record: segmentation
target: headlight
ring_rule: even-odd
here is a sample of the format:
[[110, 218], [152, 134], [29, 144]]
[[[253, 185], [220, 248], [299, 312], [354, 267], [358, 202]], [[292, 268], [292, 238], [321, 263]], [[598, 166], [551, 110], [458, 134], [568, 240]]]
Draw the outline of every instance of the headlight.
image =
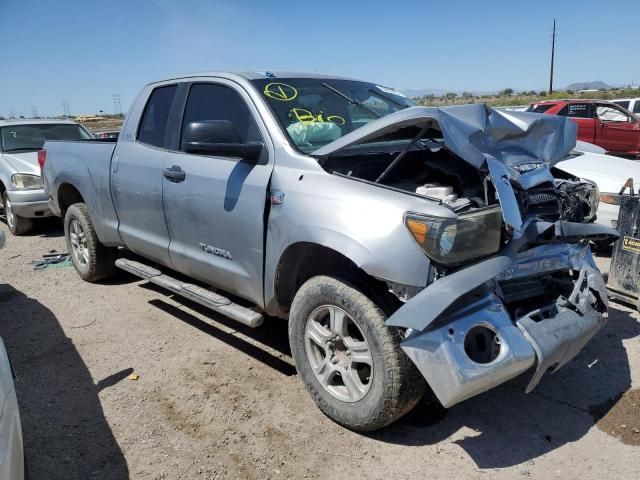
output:
[[41, 177], [36, 175], [22, 174], [15, 174], [11, 177], [11, 181], [14, 187], [18, 189], [39, 189], [43, 188], [43, 185]]
[[597, 185], [593, 184], [587, 191], [587, 194], [584, 200], [587, 212], [585, 214], [584, 222], [588, 222], [592, 221], [596, 219], [597, 211], [600, 199], [600, 193]]
[[497, 252], [500, 246], [502, 221], [502, 213], [499, 206], [493, 206], [460, 215], [454, 219], [430, 216], [413, 213], [406, 213], [405, 218], [405, 224], [418, 244], [433, 261], [446, 265], [456, 265], [471, 259], [487, 256]]

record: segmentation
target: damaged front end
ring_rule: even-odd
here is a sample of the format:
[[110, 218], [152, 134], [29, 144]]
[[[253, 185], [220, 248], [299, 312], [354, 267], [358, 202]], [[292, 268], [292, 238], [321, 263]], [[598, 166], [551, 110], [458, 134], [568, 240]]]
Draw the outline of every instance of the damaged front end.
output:
[[[514, 257], [497, 257], [502, 260], [497, 266], [505, 269], [494, 277], [496, 262], [491, 259], [445, 277], [449, 282], [443, 286], [438, 280], [408, 302], [389, 319], [388, 324], [408, 328], [406, 337], [401, 346], [421, 372], [442, 404], [447, 407], [488, 390], [524, 372], [536, 364], [536, 369], [526, 389], [530, 393], [547, 371], [555, 371], [571, 360], [606, 322], [607, 302], [605, 283], [593, 260], [587, 244], [557, 244], [541, 245]], [[440, 298], [444, 294], [451, 303], [445, 306], [441, 302], [434, 311], [434, 298]], [[478, 271], [486, 273], [478, 279]]]
[[[522, 112], [497, 111], [481, 104], [443, 108], [411, 107], [374, 121], [313, 152], [322, 166], [331, 173], [416, 195], [429, 200], [419, 211], [406, 211], [404, 220], [407, 230], [430, 261], [429, 285], [409, 296], [403, 287], [388, 281], [389, 289], [404, 303], [386, 322], [407, 332], [401, 345], [446, 408], [498, 385], [536, 366], [526, 391], [534, 389], [546, 371], [554, 371], [565, 365], [606, 322], [607, 298], [604, 283], [589, 250], [589, 241], [610, 242], [617, 238], [617, 231], [594, 222], [599, 194], [596, 185], [554, 169], [554, 165], [568, 156], [576, 142], [576, 125], [566, 118]], [[448, 207], [454, 214], [443, 216], [427, 203]]]
[[[552, 166], [567, 155], [575, 143], [575, 126], [564, 119], [551, 120], [526, 114], [508, 114], [474, 106], [466, 109], [439, 111], [433, 117], [442, 131], [445, 147], [486, 175], [494, 190], [485, 189], [486, 203], [443, 226], [414, 212], [408, 212], [405, 222], [412, 235], [431, 259], [437, 273], [433, 282], [409, 300], [388, 319], [387, 324], [406, 329], [406, 337], [400, 345], [423, 375], [442, 404], [447, 407], [490, 389], [536, 366], [526, 390], [530, 392], [547, 372], [556, 371], [572, 359], [606, 322], [608, 305], [605, 284], [592, 258], [589, 241], [615, 240], [616, 230], [590, 223], [595, 217], [598, 193], [595, 185], [572, 178], [553, 176]], [[465, 215], [484, 216], [481, 229], [464, 219]], [[498, 205], [502, 217], [497, 225], [491, 210]], [[478, 255], [466, 255], [467, 249], [491, 257], [477, 262]], [[486, 245], [494, 245], [493, 250], [479, 248]], [[453, 225], [453, 234], [445, 229]]]

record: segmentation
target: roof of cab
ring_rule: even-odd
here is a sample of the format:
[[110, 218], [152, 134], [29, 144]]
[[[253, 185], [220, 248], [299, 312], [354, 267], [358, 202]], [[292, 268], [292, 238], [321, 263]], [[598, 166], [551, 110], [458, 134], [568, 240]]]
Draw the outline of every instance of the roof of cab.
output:
[[275, 81], [279, 78], [316, 78], [323, 79], [350, 80], [359, 81], [349, 77], [320, 73], [289, 71], [208, 71], [206, 72], [199, 72], [176, 76], [167, 78], [149, 83], [151, 85], [172, 80], [181, 80], [190, 78], [209, 77], [219, 77], [232, 79], [235, 78], [241, 78], [246, 80], [271, 79]]
[[75, 125], [78, 123], [73, 121], [64, 119], [11, 119], [9, 120], [0, 120], [0, 127], [5, 126], [24, 125], [47, 124], [68, 124]]

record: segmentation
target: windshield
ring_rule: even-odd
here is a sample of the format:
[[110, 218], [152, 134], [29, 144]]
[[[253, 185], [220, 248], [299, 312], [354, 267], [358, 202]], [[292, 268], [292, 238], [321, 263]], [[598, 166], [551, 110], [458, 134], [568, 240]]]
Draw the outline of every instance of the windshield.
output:
[[416, 104], [396, 90], [369, 83], [357, 81], [316, 78], [267, 78], [252, 81], [274, 113], [280, 124], [294, 145], [304, 152], [309, 153], [378, 118]]
[[92, 138], [88, 132], [79, 125], [69, 124], [32, 124], [30, 125], [21, 125], [5, 126], [0, 129], [0, 146], [4, 152], [27, 150], [41, 150], [46, 140], [80, 140]]

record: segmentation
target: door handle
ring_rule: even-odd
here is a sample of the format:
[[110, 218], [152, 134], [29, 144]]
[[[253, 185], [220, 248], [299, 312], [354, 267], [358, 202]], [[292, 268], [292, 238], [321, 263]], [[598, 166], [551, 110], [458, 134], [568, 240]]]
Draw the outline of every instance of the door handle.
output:
[[174, 165], [169, 168], [165, 168], [163, 172], [163, 176], [173, 183], [178, 183], [184, 181], [186, 176], [185, 172], [181, 168], [180, 166]]

